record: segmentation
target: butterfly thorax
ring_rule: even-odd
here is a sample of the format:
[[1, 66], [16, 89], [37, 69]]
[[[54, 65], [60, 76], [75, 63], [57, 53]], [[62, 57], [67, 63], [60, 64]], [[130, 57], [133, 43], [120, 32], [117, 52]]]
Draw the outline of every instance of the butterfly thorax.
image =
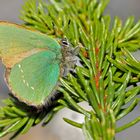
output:
[[62, 57], [61, 61], [63, 70], [63, 76], [66, 76], [69, 71], [74, 68], [75, 65], [77, 61], [77, 57], [76, 57], [79, 51], [80, 50], [76, 47], [77, 48], [73, 48], [71, 44], [65, 39], [62, 39], [60, 43], [60, 44], [62, 47], [61, 51], [62, 53]]

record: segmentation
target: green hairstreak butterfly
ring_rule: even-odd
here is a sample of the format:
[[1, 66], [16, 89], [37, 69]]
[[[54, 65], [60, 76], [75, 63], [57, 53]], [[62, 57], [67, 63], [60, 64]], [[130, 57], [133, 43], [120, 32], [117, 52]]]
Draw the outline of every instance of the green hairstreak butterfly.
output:
[[[61, 62], [63, 57], [61, 45], [52, 38], [48, 36], [37, 31], [22, 27], [22, 26], [6, 22], [1, 21], [0, 24], [0, 56], [2, 59], [2, 61], [6, 68], [6, 80], [10, 89], [11, 90], [13, 95], [21, 101], [26, 103], [27, 104], [32, 106], [39, 107], [43, 105], [48, 98], [52, 93], [56, 86], [61, 72]], [[67, 45], [65, 41], [65, 45]]]

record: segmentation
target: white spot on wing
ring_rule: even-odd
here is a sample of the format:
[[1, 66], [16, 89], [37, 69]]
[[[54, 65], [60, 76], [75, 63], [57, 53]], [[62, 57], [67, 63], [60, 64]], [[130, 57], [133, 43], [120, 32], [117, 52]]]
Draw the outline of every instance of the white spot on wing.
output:
[[21, 65], [19, 63], [18, 67], [21, 68]]
[[23, 69], [19, 70], [23, 73]]
[[34, 90], [34, 87], [31, 87], [32, 90]]
[[29, 83], [27, 81], [26, 85], [29, 87]]

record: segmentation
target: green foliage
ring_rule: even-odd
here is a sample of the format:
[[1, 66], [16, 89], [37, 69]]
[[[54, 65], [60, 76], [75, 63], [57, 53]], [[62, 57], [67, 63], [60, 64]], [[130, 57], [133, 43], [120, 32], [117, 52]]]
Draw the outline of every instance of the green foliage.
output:
[[0, 137], [2, 137], [10, 133], [14, 132], [14, 135], [9, 139], [12, 139], [16, 137], [16, 136], [20, 134], [24, 134], [33, 126], [39, 124], [44, 118], [43, 125], [44, 126], [49, 122], [52, 117], [58, 110], [58, 108], [55, 108], [49, 111], [48, 109], [48, 111], [45, 109], [40, 110], [40, 111], [35, 108], [31, 107], [28, 106], [23, 103], [18, 102], [17, 100], [13, 98], [10, 98], [3, 101], [3, 102], [6, 106], [0, 108], [0, 129], [1, 127]]
[[[117, 121], [124, 117], [133, 110], [140, 100], [137, 96], [140, 92], [140, 88], [137, 84], [140, 80], [140, 62], [134, 58], [130, 52], [133, 51], [137, 51], [140, 47], [140, 20], [136, 24], [134, 21], [134, 17], [130, 17], [123, 25], [121, 20], [116, 16], [112, 27], [110, 25], [111, 20], [109, 15], [103, 15], [104, 10], [109, 1], [107, 0], [99, 0], [101, 1], [93, 0], [50, 0], [50, 5], [42, 1], [28, 0], [23, 7], [21, 18], [25, 23], [25, 25], [38, 30], [59, 40], [60, 39], [65, 37], [69, 40], [73, 47], [79, 46], [80, 48], [79, 57], [81, 65], [77, 66], [74, 71], [69, 73], [66, 78], [61, 78], [60, 81], [63, 84], [57, 90], [65, 96], [57, 101], [58, 104], [48, 112], [44, 110], [37, 112], [33, 115], [29, 113], [10, 99], [5, 100], [6, 106], [0, 109], [0, 128], [1, 130], [0, 135], [1, 137], [11, 132], [15, 132], [14, 136], [18, 134], [22, 134], [28, 131], [30, 127], [40, 123], [44, 117], [48, 118], [43, 123], [47, 124], [55, 113], [64, 107], [71, 109], [85, 116], [85, 121], [81, 124], [68, 119], [64, 118], [66, 122], [74, 126], [82, 129], [85, 136], [86, 140], [97, 140], [101, 139], [106, 140], [111, 140], [115, 137], [115, 133], [123, 130], [140, 121], [139, 117], [133, 121], [118, 128], [116, 126], [116, 121]], [[77, 103], [86, 101], [91, 106], [91, 110], [87, 110]]]

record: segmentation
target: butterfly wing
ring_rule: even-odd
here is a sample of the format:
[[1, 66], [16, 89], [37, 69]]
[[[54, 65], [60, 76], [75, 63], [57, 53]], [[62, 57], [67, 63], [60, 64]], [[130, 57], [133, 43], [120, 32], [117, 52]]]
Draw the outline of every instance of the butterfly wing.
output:
[[57, 54], [61, 54], [61, 46], [53, 39], [39, 32], [28, 29], [18, 25], [6, 22], [2, 22], [1, 20], [0, 25], [0, 56], [2, 59], [7, 68], [11, 68], [12, 67], [23, 59], [31, 55], [41, 51], [44, 50], [48, 50], [52, 51]]
[[11, 69], [6, 77], [9, 85], [11, 89], [13, 94], [20, 100], [34, 106], [40, 106], [43, 104], [44, 104], [45, 99], [50, 95], [57, 84], [59, 78], [60, 72], [60, 62], [57, 58], [56, 60], [56, 54], [51, 51], [44, 51], [31, 55], [31, 56], [24, 59], [20, 62], [14, 65], [15, 66]]

